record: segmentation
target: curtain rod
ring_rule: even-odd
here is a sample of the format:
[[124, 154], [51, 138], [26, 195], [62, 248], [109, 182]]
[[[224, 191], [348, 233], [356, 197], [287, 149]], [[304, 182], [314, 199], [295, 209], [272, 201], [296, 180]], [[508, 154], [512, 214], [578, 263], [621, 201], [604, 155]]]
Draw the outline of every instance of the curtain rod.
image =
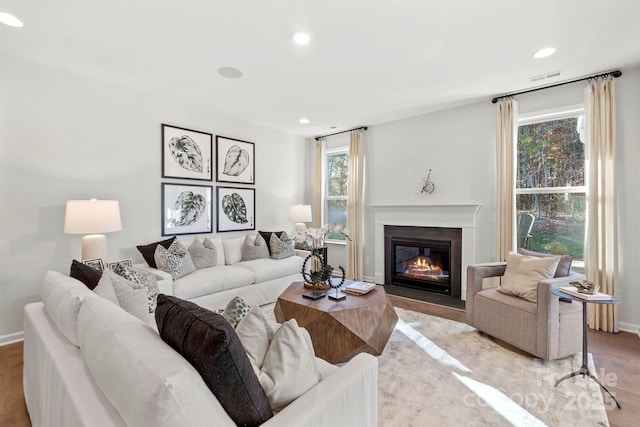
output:
[[362, 127], [358, 127], [351, 129], [347, 130], [326, 135], [320, 136], [314, 138], [315, 140], [319, 140], [319, 139], [332, 136], [357, 130], [361, 129], [366, 131], [369, 128], [366, 126], [360, 126]]
[[523, 91], [511, 93], [499, 96], [493, 98], [491, 102], [495, 104], [500, 99], [523, 94], [564, 85], [581, 81], [592, 79], [596, 79], [602, 77], [612, 76], [616, 79], [622, 75], [622, 72], [618, 70], [613, 71], [576, 79], [559, 83], [546, 86], [543, 86]]

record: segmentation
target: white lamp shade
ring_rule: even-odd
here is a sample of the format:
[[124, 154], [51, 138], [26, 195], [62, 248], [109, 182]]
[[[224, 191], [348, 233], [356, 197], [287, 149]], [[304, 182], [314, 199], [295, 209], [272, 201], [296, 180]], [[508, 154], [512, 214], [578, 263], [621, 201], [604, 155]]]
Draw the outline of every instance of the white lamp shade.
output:
[[93, 199], [89, 200], [73, 200], [67, 201], [65, 219], [64, 232], [68, 234], [90, 234], [114, 232], [122, 230], [121, 220], [119, 206], [119, 202], [114, 200], [100, 200]]
[[312, 214], [311, 205], [304, 205], [298, 204], [300, 205], [295, 205], [290, 207], [289, 220], [295, 223], [304, 223], [312, 221]]

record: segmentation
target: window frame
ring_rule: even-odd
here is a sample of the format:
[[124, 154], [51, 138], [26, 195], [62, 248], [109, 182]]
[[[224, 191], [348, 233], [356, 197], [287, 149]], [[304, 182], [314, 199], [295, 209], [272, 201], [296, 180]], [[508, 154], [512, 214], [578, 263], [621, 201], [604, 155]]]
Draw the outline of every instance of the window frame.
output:
[[[322, 213], [323, 219], [322, 224], [328, 224], [328, 202], [334, 200], [341, 200], [348, 201], [348, 194], [341, 196], [329, 196], [329, 181], [328, 170], [329, 158], [332, 156], [346, 154], [349, 160], [349, 146], [339, 146], [325, 149], [324, 157], [323, 172], [323, 208]], [[325, 243], [337, 244], [342, 245], [346, 245], [346, 238], [344, 239], [324, 239]], [[345, 215], [348, 223], [348, 214], [345, 210]], [[348, 169], [348, 161], [347, 163], [347, 171]]]
[[[582, 141], [585, 145], [585, 157], [584, 168], [585, 174], [583, 186], [542, 187], [530, 188], [517, 188], [518, 153], [518, 138], [514, 138], [514, 196], [523, 195], [546, 194], [584, 194], [586, 202], [586, 210], [588, 210], [589, 202], [587, 183], [587, 179], [588, 161], [586, 149], [586, 141]], [[584, 104], [574, 104], [572, 105], [522, 114], [518, 116], [516, 127], [516, 135], [520, 126], [555, 120], [559, 120], [583, 116], [583, 122], [584, 124], [585, 109]], [[580, 269], [584, 266], [584, 261], [578, 260], [574, 260], [573, 264]], [[517, 215], [517, 203], [514, 203], [514, 219]], [[517, 229], [514, 227], [514, 237], [517, 233]], [[579, 132], [581, 136], [584, 135]]]

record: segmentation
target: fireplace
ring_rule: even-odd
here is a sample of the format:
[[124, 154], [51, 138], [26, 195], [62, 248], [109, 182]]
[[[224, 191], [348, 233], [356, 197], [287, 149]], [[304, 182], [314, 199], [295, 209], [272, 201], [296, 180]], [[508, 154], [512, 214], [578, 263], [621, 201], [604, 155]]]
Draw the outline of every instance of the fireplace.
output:
[[457, 298], [461, 298], [461, 258], [462, 228], [396, 226], [384, 226], [385, 252], [385, 284], [389, 284], [411, 288]]

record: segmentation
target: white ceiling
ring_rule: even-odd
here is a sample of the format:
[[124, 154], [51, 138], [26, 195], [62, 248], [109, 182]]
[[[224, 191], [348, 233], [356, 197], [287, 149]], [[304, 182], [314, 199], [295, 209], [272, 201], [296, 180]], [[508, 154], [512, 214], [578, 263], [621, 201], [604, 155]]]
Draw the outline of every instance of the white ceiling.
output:
[[[209, 107], [224, 115], [303, 136], [315, 136], [363, 125], [370, 125], [490, 98], [496, 95], [640, 64], [640, 0], [631, 0], [259, 0], [112, 0], [108, 1], [74, 0], [0, 0], [0, 11], [11, 12], [26, 24], [20, 30], [0, 24], [0, 52], [161, 96], [174, 102]], [[239, 79], [224, 79], [217, 74], [217, 69], [224, 66], [238, 67], [245, 75]], [[291, 35], [299, 29], [311, 33], [311, 43], [303, 47], [292, 44]], [[537, 60], [531, 55], [545, 45], [558, 49], [553, 57]], [[561, 76], [532, 84], [528, 77], [562, 70]], [[306, 116], [311, 122], [304, 126], [297, 121]]]

